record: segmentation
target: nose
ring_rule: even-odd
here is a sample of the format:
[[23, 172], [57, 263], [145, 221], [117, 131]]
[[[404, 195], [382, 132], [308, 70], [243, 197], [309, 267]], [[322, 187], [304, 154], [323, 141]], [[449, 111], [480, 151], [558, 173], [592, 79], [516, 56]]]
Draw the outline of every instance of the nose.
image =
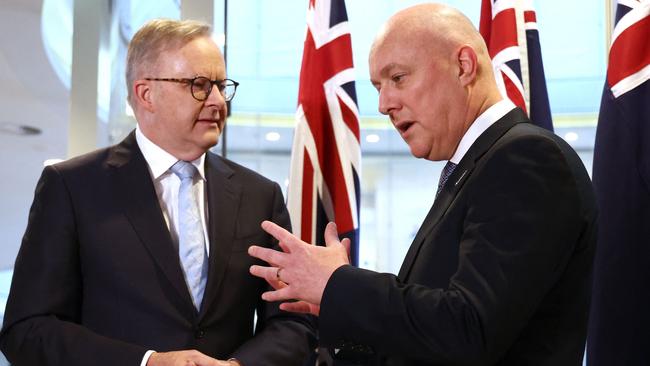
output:
[[207, 99], [205, 101], [205, 106], [214, 106], [218, 108], [218, 109], [222, 109], [226, 107], [226, 103], [224, 97], [216, 86], [214, 86], [209, 94]]
[[394, 110], [398, 108], [399, 106], [395, 97], [394, 93], [388, 87], [380, 88], [379, 95], [379, 102], [378, 109], [381, 114], [388, 115]]

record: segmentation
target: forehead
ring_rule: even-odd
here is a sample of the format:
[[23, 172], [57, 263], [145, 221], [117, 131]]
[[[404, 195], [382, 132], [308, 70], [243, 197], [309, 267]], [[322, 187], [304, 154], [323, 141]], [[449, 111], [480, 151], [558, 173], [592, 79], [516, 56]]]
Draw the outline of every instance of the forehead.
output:
[[158, 69], [161, 71], [175, 73], [174, 75], [186, 77], [193, 76], [206, 76], [212, 78], [225, 78], [225, 65], [223, 57], [218, 47], [214, 41], [208, 37], [199, 37], [177, 47], [171, 47], [161, 53], [158, 59]]
[[369, 60], [370, 73], [372, 78], [377, 78], [385, 76], [395, 69], [405, 69], [414, 68], [424, 60], [427, 53], [427, 49], [417, 37], [409, 37], [396, 34], [377, 39], [370, 53]]

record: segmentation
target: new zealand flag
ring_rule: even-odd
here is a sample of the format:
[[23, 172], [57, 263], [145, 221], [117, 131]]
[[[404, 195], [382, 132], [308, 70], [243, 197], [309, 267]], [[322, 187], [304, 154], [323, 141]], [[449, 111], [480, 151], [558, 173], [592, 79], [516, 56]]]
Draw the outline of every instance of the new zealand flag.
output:
[[553, 127], [542, 59], [540, 43], [535, 11], [531, 0], [514, 1], [510, 0], [483, 0], [481, 10], [480, 31], [488, 47], [494, 70], [497, 83], [502, 95], [527, 112], [533, 123], [552, 131]]
[[608, 72], [601, 103], [594, 153], [593, 179], [599, 206], [599, 234], [594, 269], [594, 283], [587, 348], [587, 363], [591, 366], [603, 366], [618, 365], [633, 366], [650, 365], [650, 135], [650, 1], [619, 0], [609, 56]]
[[351, 41], [344, 0], [310, 0], [307, 17], [308, 28], [303, 52], [295, 130], [292, 151], [287, 205], [291, 217], [293, 233], [304, 241], [313, 244], [324, 244], [323, 236], [325, 225], [330, 221], [335, 221], [340, 236], [351, 239], [351, 258], [354, 265], [358, 262], [359, 194], [359, 178], [361, 161], [359, 115], [356, 98]]

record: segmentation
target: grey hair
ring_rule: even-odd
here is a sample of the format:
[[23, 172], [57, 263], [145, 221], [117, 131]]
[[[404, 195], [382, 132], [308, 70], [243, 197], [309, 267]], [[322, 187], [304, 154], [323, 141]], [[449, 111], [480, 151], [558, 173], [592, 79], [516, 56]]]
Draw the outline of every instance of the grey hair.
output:
[[135, 34], [131, 40], [128, 46], [126, 69], [126, 80], [128, 92], [128, 99], [132, 106], [131, 100], [133, 91], [133, 85], [136, 78], [141, 77], [142, 69], [152, 67], [156, 62], [161, 52], [174, 48], [187, 43], [199, 37], [210, 36], [212, 31], [210, 25], [201, 21], [191, 20], [153, 19], [144, 24]]

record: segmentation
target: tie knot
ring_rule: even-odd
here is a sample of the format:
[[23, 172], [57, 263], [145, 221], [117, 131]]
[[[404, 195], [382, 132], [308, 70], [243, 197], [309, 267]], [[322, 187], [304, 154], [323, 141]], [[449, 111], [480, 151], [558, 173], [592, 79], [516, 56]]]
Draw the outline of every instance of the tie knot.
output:
[[180, 160], [174, 164], [170, 169], [170, 170], [182, 180], [189, 178], [193, 178], [197, 171], [196, 167], [192, 163], [185, 161]]
[[454, 163], [450, 161], [448, 161], [443, 169], [443, 175], [447, 177], [447, 178], [452, 174], [455, 169], [457, 165], [457, 164]]

